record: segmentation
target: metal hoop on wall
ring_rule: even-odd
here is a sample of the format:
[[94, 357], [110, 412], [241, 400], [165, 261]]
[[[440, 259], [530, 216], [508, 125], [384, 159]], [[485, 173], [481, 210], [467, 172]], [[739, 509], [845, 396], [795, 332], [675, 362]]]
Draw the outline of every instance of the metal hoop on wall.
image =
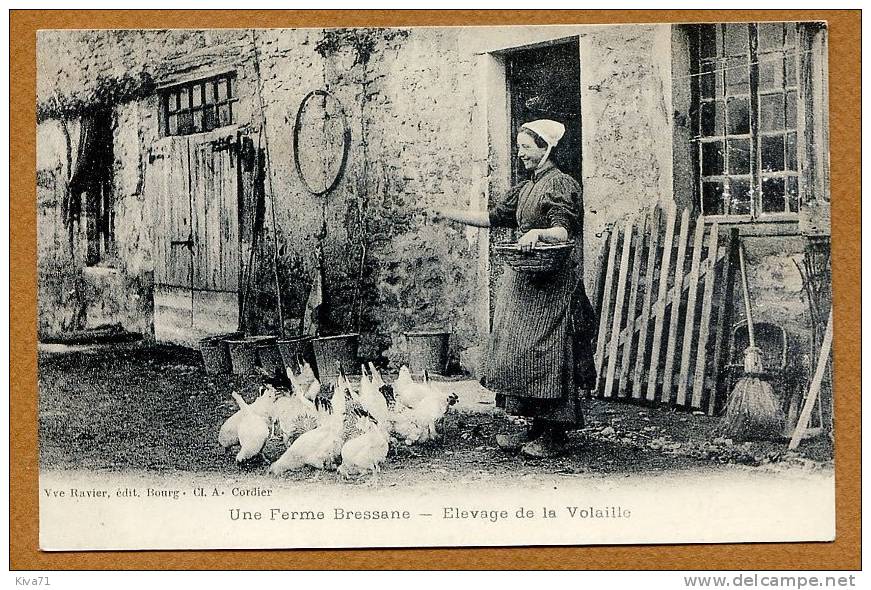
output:
[[[325, 90], [315, 90], [308, 93], [301, 102], [295, 120], [293, 136], [294, 164], [303, 184], [310, 193], [316, 196], [325, 195], [334, 189], [343, 175], [346, 167], [350, 151], [351, 133], [347, 117], [344, 108], [339, 100]], [[321, 190], [312, 187], [303, 172], [299, 154], [299, 139], [303, 113], [309, 101], [318, 96], [333, 100], [338, 107], [343, 129], [343, 143], [341, 161], [334, 178]]]

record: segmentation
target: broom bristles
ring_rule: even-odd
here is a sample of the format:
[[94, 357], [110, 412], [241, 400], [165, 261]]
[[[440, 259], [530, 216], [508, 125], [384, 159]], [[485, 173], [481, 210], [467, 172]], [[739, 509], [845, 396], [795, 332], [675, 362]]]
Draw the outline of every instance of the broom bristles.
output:
[[768, 439], [781, 437], [784, 425], [784, 418], [779, 401], [770, 384], [756, 377], [743, 377], [736, 384], [728, 400], [718, 431], [721, 436], [735, 440]]

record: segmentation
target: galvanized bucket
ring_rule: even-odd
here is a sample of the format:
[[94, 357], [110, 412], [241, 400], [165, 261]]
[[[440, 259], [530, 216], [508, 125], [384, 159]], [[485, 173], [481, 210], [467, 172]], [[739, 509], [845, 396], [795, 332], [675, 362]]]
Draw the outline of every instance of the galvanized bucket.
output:
[[353, 333], [333, 336], [315, 338], [312, 342], [316, 361], [316, 371], [321, 382], [328, 382], [334, 380], [338, 374], [337, 361], [347, 374], [356, 373], [355, 369], [358, 361], [357, 353], [359, 340], [359, 334]]
[[299, 373], [300, 369], [298, 359], [300, 356], [311, 363], [315, 363], [312, 347], [313, 336], [305, 335], [300, 335], [284, 339], [278, 340], [277, 344], [284, 366], [292, 369], [295, 373]]
[[417, 374], [421, 374], [426, 370], [432, 373], [445, 374], [447, 370], [450, 332], [444, 331], [413, 331], [404, 333], [408, 344], [408, 361], [411, 372]]
[[239, 375], [250, 375], [258, 373], [258, 346], [276, 341], [276, 336], [250, 336], [244, 338], [228, 340], [229, 350], [232, 363], [233, 373]]
[[230, 372], [232, 368], [232, 364], [227, 340], [240, 337], [240, 333], [236, 332], [227, 334], [212, 336], [200, 340], [199, 346], [203, 361], [205, 370], [207, 374], [212, 375], [225, 374]]

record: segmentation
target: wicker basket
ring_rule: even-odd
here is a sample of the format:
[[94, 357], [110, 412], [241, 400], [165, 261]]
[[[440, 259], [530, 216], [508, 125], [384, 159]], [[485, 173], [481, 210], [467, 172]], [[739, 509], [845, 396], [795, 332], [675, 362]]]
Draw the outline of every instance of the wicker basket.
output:
[[535, 273], [546, 272], [551, 272], [560, 268], [572, 253], [575, 243], [571, 241], [566, 243], [537, 245], [530, 252], [522, 252], [517, 243], [496, 244], [495, 251], [500, 254], [508, 266], [520, 272], [531, 272]]

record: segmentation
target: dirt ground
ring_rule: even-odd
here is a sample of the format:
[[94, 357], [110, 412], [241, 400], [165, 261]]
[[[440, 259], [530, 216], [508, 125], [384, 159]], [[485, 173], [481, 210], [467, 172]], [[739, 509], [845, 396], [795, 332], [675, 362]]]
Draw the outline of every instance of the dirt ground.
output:
[[[237, 409], [229, 394], [234, 389], [253, 400], [258, 383], [247, 378], [206, 376], [198, 352], [181, 348], [135, 344], [84, 347], [44, 346], [39, 352], [40, 461], [42, 469], [111, 471], [144, 470], [155, 473], [182, 472], [237, 475], [244, 469], [263, 474], [267, 465], [236, 466], [233, 454], [218, 445], [216, 438], [221, 423]], [[785, 442], [734, 443], [712, 435], [718, 420], [681, 411], [590, 399], [585, 404], [586, 428], [571, 434], [567, 454], [554, 459], [532, 460], [496, 449], [493, 435], [508, 424], [508, 419], [493, 408], [492, 394], [473, 381], [442, 381], [439, 386], [458, 393], [461, 401], [447, 415], [443, 441], [410, 447], [396, 444], [380, 477], [388, 483], [425, 479], [452, 480], [477, 476], [507, 477], [518, 474], [573, 474], [630, 475], [634, 473], [697, 471], [731, 469], [737, 464], [760, 470], [815, 470], [831, 468], [832, 447], [828, 435], [804, 442], [796, 452], [787, 451]], [[287, 480], [313, 480], [325, 475], [307, 471], [285, 475]], [[278, 439], [269, 442], [265, 455], [276, 459], [284, 449]]]

